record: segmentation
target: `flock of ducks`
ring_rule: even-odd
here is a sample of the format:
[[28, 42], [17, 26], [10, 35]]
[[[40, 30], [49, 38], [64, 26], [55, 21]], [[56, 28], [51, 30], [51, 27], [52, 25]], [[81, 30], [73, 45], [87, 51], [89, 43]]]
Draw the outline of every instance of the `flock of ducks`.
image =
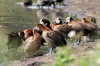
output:
[[[46, 6], [51, 6], [55, 8], [56, 6], [56, 4], [60, 4], [63, 3], [64, 0], [37, 0], [37, 6], [41, 8], [41, 7]], [[23, 0], [24, 6], [31, 6], [32, 4], [32, 0]]]
[[[22, 42], [23, 48], [23, 52], [26, 54], [32, 54], [36, 52], [41, 46], [42, 45], [44, 45], [44, 43], [48, 43], [46, 44], [48, 45], [52, 48], [50, 48], [50, 52], [46, 55], [52, 54], [53, 53], [55, 48], [61, 46], [66, 46], [68, 44], [68, 40], [74, 37], [76, 41], [76, 44], [80, 44], [81, 41], [88, 42], [88, 41], [92, 41], [94, 40], [93, 35], [93, 34], [99, 30], [100, 30], [98, 26], [96, 24], [96, 20], [94, 17], [88, 16], [90, 17], [83, 18], [82, 21], [76, 21], [71, 17], [67, 17], [64, 23], [64, 20], [63, 22], [61, 18], [57, 18], [52, 22], [51, 22], [47, 19], [40, 19], [39, 24], [35, 27], [32, 29], [26, 29], [22, 31], [14, 32], [13, 32], [7, 35], [10, 37], [9, 40], [10, 41], [12, 40], [12, 36], [14, 39], [14, 37], [21, 40]], [[76, 35], [78, 35], [77, 39], [76, 36]], [[80, 39], [83, 38], [84, 38], [84, 40]], [[17, 46], [17, 47], [18, 48], [20, 45]]]

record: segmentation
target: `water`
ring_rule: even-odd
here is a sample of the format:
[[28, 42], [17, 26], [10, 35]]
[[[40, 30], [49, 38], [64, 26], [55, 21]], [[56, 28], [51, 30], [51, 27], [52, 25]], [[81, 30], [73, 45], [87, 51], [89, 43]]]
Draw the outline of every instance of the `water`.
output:
[[[28, 8], [24, 7], [23, 6], [22, 2], [16, 2], [21, 0], [12, 0], [14, 1], [10, 0], [8, 1], [4, 0], [0, 0], [0, 64], [6, 62], [11, 61], [20, 60], [21, 56], [19, 50], [20, 52], [20, 48], [16, 49], [18, 50], [12, 49], [8, 50], [7, 45], [6, 45], [8, 40], [8, 36], [5, 34], [11, 33], [9, 32], [14, 32], [23, 30], [27, 28], [29, 29], [33, 29], [38, 23], [41, 18], [47, 18], [52, 22], [55, 18], [60, 17], [64, 19], [68, 16], [68, 13], [64, 12], [64, 7], [62, 6], [58, 6], [56, 7], [58, 8], [54, 9], [50, 7], [48, 10], [48, 7], [44, 7], [43, 9], [39, 9], [33, 2], [33, 6], [27, 7]], [[18, 43], [19, 42], [15, 40], [11, 43], [14, 44]]]

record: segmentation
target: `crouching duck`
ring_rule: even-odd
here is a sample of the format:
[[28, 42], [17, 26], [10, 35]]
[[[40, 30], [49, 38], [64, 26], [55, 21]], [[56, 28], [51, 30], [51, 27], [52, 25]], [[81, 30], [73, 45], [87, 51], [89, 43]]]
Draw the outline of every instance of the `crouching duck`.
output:
[[33, 36], [28, 37], [25, 41], [24, 44], [23, 48], [23, 52], [25, 55], [25, 57], [27, 57], [31, 56], [40, 48], [41, 44], [41, 38], [40, 40], [41, 36], [38, 32], [38, 31], [34, 29], [33, 32]]

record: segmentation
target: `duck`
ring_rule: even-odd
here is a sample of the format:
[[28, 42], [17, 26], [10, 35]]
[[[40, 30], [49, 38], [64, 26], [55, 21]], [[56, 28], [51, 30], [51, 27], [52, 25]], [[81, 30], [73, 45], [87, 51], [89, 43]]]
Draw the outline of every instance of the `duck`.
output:
[[24, 42], [23, 47], [23, 52], [27, 58], [27, 56], [32, 56], [32, 54], [34, 54], [38, 49], [39, 51], [39, 49], [41, 45], [41, 38], [40, 40], [41, 36], [38, 32], [38, 31], [34, 29], [33, 31], [33, 35], [35, 36], [31, 36], [27, 38]]
[[[33, 30], [37, 30], [37, 32], [41, 35], [42, 35], [42, 31], [41, 30], [40, 31], [38, 27], [34, 27], [32, 31], [32, 29], [27, 29], [23, 30], [24, 36], [25, 41], [28, 37], [33, 36], [34, 36], [33, 31]], [[40, 41], [41, 39], [41, 45], [44, 46], [45, 40], [41, 37]]]
[[37, 6], [40, 8], [42, 8], [44, 6], [53, 6], [55, 9], [55, 1], [53, 0], [37, 0], [37, 4], [38, 2]]
[[56, 31], [54, 31], [50, 29], [44, 25], [42, 24], [38, 24], [37, 26], [43, 31], [42, 36], [44, 39], [48, 44], [49, 45], [51, 46], [50, 51], [47, 55], [54, 53], [54, 49], [59, 46], [63, 46], [67, 45], [67, 44], [66, 40], [65, 40], [63, 35], [60, 33]]
[[60, 18], [56, 18], [53, 22], [53, 24], [51, 24], [51, 22], [47, 19], [40, 19], [39, 24], [43, 24], [44, 25], [50, 29], [54, 30], [53, 29], [53, 28], [55, 25], [59, 25], [62, 24], [62, 19]]
[[94, 22], [91, 21], [87, 18], [83, 18], [82, 20], [82, 24], [83, 22], [87, 27], [86, 26], [87, 30], [85, 30], [85, 33], [86, 37], [85, 35], [86, 39], [88, 37], [90, 39], [84, 41], [94, 41], [93, 37], [94, 33], [98, 31], [99, 29], [98, 25]]
[[56, 0], [56, 3], [60, 3], [60, 4], [65, 0]]
[[32, 0], [23, 0], [24, 6], [31, 6], [32, 4]]
[[81, 37], [86, 34], [87, 27], [88, 26], [80, 21], [76, 21], [71, 17], [67, 17], [65, 23], [70, 26], [71, 26], [74, 31], [74, 35], [70, 37], [76, 37], [77, 42], [76, 43], [76, 44], [80, 44], [81, 40]]
[[56, 18], [53, 25], [52, 23], [51, 26], [52, 30], [54, 30], [59, 32], [63, 34], [66, 40], [67, 39], [69, 38], [68, 35], [70, 32], [71, 31], [73, 30], [69, 25], [65, 24], [64, 25], [61, 18]]
[[[50, 24], [50, 21], [46, 19], [45, 21], [45, 19], [41, 19], [40, 22], [40, 24], [42, 24], [46, 26], [47, 27], [52, 30], [57, 31], [63, 34], [66, 39], [68, 39], [68, 35], [67, 34], [72, 30], [70, 26], [66, 25], [67, 24], [64, 25], [61, 18], [59, 17], [57, 18], [53, 21], [53, 24]], [[41, 22], [41, 20], [42, 20], [42, 21]]]

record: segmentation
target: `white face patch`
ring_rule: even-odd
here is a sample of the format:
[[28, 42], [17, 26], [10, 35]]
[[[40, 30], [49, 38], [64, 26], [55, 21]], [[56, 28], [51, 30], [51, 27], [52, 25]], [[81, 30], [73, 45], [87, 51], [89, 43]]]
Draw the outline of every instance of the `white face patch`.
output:
[[66, 22], [70, 22], [71, 21], [71, 17], [67, 17], [66, 20]]
[[18, 32], [18, 35], [21, 36], [20, 32]]
[[44, 24], [41, 18], [40, 23], [40, 24]]
[[55, 20], [56, 23], [60, 23], [60, 21], [58, 18], [56, 19]]

